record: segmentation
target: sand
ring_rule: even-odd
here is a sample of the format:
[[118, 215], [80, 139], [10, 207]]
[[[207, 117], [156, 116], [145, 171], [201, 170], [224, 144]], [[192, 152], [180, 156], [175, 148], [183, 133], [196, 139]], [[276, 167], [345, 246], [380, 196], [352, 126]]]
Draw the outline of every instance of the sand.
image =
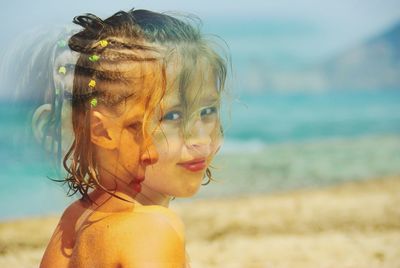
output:
[[[181, 215], [186, 225], [187, 247], [193, 267], [274, 267], [355, 267], [400, 267], [400, 177], [391, 177], [359, 182], [347, 183], [322, 189], [312, 189], [265, 195], [257, 195], [219, 199], [197, 200], [185, 203], [173, 203], [171, 207]], [[38, 267], [45, 246], [58, 220], [58, 216], [24, 219], [0, 223], [0, 267]]]

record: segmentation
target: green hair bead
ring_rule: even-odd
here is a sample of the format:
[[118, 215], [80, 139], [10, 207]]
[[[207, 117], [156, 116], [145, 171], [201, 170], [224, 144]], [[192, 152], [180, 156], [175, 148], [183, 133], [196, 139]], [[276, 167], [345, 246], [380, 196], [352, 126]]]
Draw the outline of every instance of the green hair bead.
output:
[[90, 105], [93, 107], [96, 107], [98, 102], [96, 98], [92, 98], [90, 101]]
[[96, 54], [89, 56], [89, 60], [92, 62], [97, 62], [100, 58], [100, 56], [98, 55], [94, 55]]

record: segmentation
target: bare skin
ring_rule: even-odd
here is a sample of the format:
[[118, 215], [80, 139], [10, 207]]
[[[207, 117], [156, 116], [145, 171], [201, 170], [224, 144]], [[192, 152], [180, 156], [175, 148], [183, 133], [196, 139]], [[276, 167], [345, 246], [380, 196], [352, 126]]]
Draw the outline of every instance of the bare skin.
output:
[[145, 103], [138, 100], [130, 99], [126, 101], [127, 109], [120, 116], [108, 116], [100, 107], [92, 113], [91, 136], [92, 143], [96, 146], [99, 178], [102, 185], [126, 201], [116, 198], [100, 189], [93, 190], [89, 195], [94, 202], [84, 201], [76, 201], [65, 210], [44, 254], [40, 267], [74, 268], [85, 267], [185, 267], [185, 249], [183, 229], [183, 225], [178, 216], [168, 209], [158, 205], [143, 206], [134, 199], [140, 189], [140, 182], [144, 177], [146, 167], [155, 163], [158, 159], [158, 154], [151, 139], [145, 139], [137, 128], [145, 111]]
[[[179, 133], [183, 114], [178, 92], [174, 85], [168, 84], [168, 88], [173, 88], [163, 98], [165, 114], [155, 119], [160, 128], [153, 132], [153, 140], [143, 139], [135, 125], [143, 118], [144, 106], [134, 100], [128, 100], [127, 107], [131, 107], [122, 115], [109, 117], [100, 109], [92, 113], [91, 140], [97, 147], [98, 162], [99, 166], [98, 170], [102, 185], [108, 189], [116, 189], [116, 194], [129, 202], [117, 198], [99, 189], [90, 193], [90, 198], [95, 202], [77, 201], [66, 209], [55, 231], [42, 260], [41, 268], [52, 267], [135, 267], [144, 268], [189, 267], [185, 249], [184, 227], [179, 217], [167, 208], [172, 196], [181, 197], [192, 196], [200, 187], [205, 171], [218, 149], [220, 140], [214, 137], [215, 130], [219, 129], [216, 103], [217, 98], [214, 78], [210, 75], [205, 77], [198, 75], [194, 81], [194, 85], [203, 85], [197, 106], [192, 108], [195, 116], [191, 123], [191, 131], [186, 139]], [[203, 163], [202, 168], [192, 169], [186, 163], [194, 160]], [[137, 179], [143, 179], [147, 178], [138, 185]], [[197, 92], [196, 86], [192, 91]]]
[[[183, 225], [179, 217], [170, 210], [160, 206], [143, 206], [137, 202], [128, 203], [104, 193], [95, 192], [90, 195], [100, 206], [83, 201], [76, 201], [66, 209], [52, 237], [44, 255], [40, 267], [78, 267], [185, 267], [184, 232]], [[118, 195], [125, 198], [130, 198], [120, 192]]]

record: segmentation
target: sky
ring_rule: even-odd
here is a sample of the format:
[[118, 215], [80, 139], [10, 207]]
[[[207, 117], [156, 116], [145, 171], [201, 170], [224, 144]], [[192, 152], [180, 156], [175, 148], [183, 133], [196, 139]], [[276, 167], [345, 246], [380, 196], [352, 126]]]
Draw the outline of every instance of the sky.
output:
[[337, 0], [333, 1], [303, 0], [283, 0], [279, 1], [271, 0], [221, 0], [217, 1], [213, 0], [192, 1], [184, 0], [135, 0], [119, 0], [115, 1], [93, 0], [57, 0], [16, 0], [12, 1], [2, 1], [0, 5], [1, 30], [9, 35], [14, 29], [21, 31], [33, 25], [42, 24], [61, 24], [70, 22], [74, 16], [83, 13], [89, 12], [105, 16], [110, 15], [116, 11], [133, 7], [149, 9], [159, 11], [174, 11], [194, 13], [205, 21], [210, 20], [256, 20], [279, 21], [289, 20], [294, 21], [304, 21], [323, 27], [328, 30], [334, 30], [339, 40], [346, 39], [362, 38], [379, 31], [396, 21], [400, 20], [400, 1], [396, 0]]
[[117, 0], [113, 1], [97, 0], [35, 0], [15, 0], [0, 2], [0, 53], [6, 53], [15, 38], [42, 26], [63, 25], [70, 23], [74, 16], [90, 12], [102, 17], [106, 17], [120, 10], [128, 10], [133, 7], [142, 8], [158, 11], [174, 11], [194, 14], [201, 18], [204, 24], [204, 30], [218, 35], [228, 42], [233, 55], [240, 63], [241, 57], [260, 59], [270, 62], [272, 68], [285, 68], [289, 65], [301, 65], [317, 62], [346, 50], [383, 31], [395, 23], [400, 21], [400, 0], [337, 0], [333, 1], [303, 0], [283, 0], [277, 1], [273, 0], [205, 0], [199, 1], [177, 0]]

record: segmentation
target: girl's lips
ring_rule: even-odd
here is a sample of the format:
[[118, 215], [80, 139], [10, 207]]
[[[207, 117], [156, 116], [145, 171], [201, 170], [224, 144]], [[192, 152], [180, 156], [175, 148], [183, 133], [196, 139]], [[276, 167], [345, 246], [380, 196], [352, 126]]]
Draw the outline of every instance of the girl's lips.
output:
[[197, 159], [190, 161], [186, 162], [178, 163], [179, 166], [181, 166], [186, 169], [193, 172], [197, 172], [205, 169], [207, 165], [206, 160], [204, 159]]
[[134, 179], [136, 180], [135, 181], [139, 182], [143, 182], [145, 179], [145, 177], [138, 177]]
[[146, 178], [142, 177], [138, 177], [134, 179], [130, 184], [133, 190], [138, 193], [141, 192], [141, 184], [144, 180]]
[[140, 193], [141, 191], [141, 186], [140, 182], [137, 182], [133, 184], [132, 187], [135, 192]]

